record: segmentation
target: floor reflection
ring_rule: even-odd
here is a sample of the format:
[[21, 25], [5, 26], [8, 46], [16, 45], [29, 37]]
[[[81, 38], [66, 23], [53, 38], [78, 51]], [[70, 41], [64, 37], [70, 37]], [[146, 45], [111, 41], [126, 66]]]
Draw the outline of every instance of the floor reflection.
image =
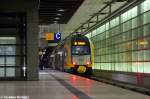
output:
[[[72, 85], [72, 86], [77, 87], [80, 89], [80, 88], [85, 92], [86, 92], [87, 95], [91, 95], [92, 93], [92, 88], [93, 84], [92, 86], [93, 81], [89, 79], [80, 77], [81, 76], [71, 75], [70, 77], [70, 81]], [[76, 99], [76, 98], [75, 97], [75, 99]]]
[[77, 96], [73, 96], [72, 99], [78, 99], [78, 97]]

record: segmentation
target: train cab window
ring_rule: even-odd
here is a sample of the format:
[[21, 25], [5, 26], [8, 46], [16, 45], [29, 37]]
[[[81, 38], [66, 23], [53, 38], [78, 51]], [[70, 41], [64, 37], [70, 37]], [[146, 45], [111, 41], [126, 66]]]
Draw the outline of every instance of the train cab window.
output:
[[72, 46], [72, 55], [86, 55], [90, 54], [90, 47], [88, 46]]

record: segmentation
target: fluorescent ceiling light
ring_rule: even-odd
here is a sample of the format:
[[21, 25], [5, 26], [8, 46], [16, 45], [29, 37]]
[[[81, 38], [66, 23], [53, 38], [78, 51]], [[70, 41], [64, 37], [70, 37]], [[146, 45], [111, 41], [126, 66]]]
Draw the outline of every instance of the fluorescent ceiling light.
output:
[[58, 23], [58, 21], [53, 21], [54, 23]]
[[57, 17], [54, 19], [58, 20], [61, 18]]
[[63, 15], [59, 13], [55, 15], [60, 16]]
[[62, 12], [66, 10], [63, 9], [59, 9], [58, 11]]

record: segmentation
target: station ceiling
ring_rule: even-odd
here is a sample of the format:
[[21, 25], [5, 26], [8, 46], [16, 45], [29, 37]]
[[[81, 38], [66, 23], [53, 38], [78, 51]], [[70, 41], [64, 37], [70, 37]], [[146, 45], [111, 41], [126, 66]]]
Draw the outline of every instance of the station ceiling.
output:
[[76, 11], [80, 5], [81, 5], [84, 0], [40, 0], [39, 7], [39, 24], [54, 24], [52, 23], [66, 24], [70, 19]]
[[[69, 17], [67, 21], [64, 20], [66, 22], [60, 23], [59, 24], [60, 27], [59, 30], [62, 34], [62, 39], [64, 39], [66, 37], [72, 32], [76, 29], [82, 24], [89, 19], [92, 15], [96, 13], [101, 9], [108, 3], [106, 2], [110, 2], [112, 0], [83, 0], [85, 1], [76, 0], [72, 0], [75, 2], [79, 2], [80, 1], [81, 5], [80, 3], [78, 7], [75, 11], [74, 14], [71, 15], [71, 17]], [[54, 31], [58, 31], [58, 24], [53, 22], [52, 19], [50, 24], [48, 24], [48, 22], [50, 22], [49, 16], [47, 16], [45, 20], [46, 21], [48, 19], [47, 24], [43, 25], [41, 25], [39, 26], [40, 30], [39, 32], [40, 38], [44, 38], [45, 36], [45, 34], [44, 33], [48, 31], [50, 32]], [[127, 0], [116, 0], [116, 2], [112, 4], [112, 13], [120, 7], [125, 4]], [[73, 1], [71, 0], [46, 0], [49, 1], [57, 1], [56, 3], [59, 1]], [[99, 19], [102, 19], [108, 15], [101, 15], [100, 14]], [[103, 11], [105, 12], [109, 12], [109, 8], [107, 8]], [[55, 4], [57, 5], [59, 4]], [[72, 6], [71, 4], [70, 6]], [[40, 20], [42, 20], [41, 18]], [[63, 19], [61, 20], [63, 21]], [[41, 1], [42, 3], [42, 0]]]

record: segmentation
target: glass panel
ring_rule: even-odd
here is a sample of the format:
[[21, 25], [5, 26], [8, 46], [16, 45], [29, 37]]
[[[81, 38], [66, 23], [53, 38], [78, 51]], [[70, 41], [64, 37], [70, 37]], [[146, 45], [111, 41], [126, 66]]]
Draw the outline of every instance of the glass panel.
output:
[[106, 30], [110, 29], [109, 28], [109, 22], [107, 22], [106, 25]]
[[132, 28], [136, 28], [138, 26], [138, 22], [137, 18], [133, 18], [135, 19], [132, 19]]
[[150, 48], [150, 37], [148, 37], [143, 40], [145, 41], [140, 43], [144, 45], [144, 48]]
[[15, 57], [6, 57], [6, 66], [15, 66]]
[[6, 49], [5, 53], [6, 51], [6, 55], [15, 55], [16, 53], [16, 49], [15, 51], [16, 46], [5, 46], [5, 51]]
[[121, 23], [122, 23], [128, 20], [128, 13], [126, 12], [122, 14], [121, 17]]
[[127, 71], [128, 70], [127, 65], [127, 63], [122, 63], [122, 71]]
[[132, 61], [136, 61], [137, 63], [138, 59], [138, 51], [134, 51], [133, 53], [132, 51]]
[[131, 12], [132, 18], [137, 16], [137, 6], [133, 8], [132, 7], [130, 14]]
[[91, 33], [89, 33], [85, 35], [86, 37], [91, 38]]
[[106, 70], [111, 70], [111, 64], [110, 63], [106, 63]]
[[144, 26], [144, 36], [146, 36], [150, 35], [150, 24], [148, 24]]
[[102, 27], [101, 25], [101, 33], [105, 31], [105, 23]]
[[6, 77], [15, 77], [15, 68], [6, 68]]
[[128, 72], [132, 72], [132, 62], [128, 62], [127, 64], [128, 70]]
[[4, 68], [0, 68], [0, 77], [4, 77]]
[[150, 23], [150, 11], [145, 13], [144, 14], [144, 24]]
[[141, 7], [140, 12], [141, 13], [145, 12], [144, 11], [144, 2], [140, 4], [140, 9]]
[[96, 30], [95, 30], [93, 31], [92, 32], [92, 37], [96, 35]]
[[139, 38], [138, 37], [138, 29], [134, 29], [133, 31], [132, 29], [132, 40]]
[[16, 38], [14, 37], [0, 37], [0, 44], [16, 44]]
[[144, 65], [144, 73], [150, 73], [150, 62], [145, 62]]
[[138, 72], [138, 64], [140, 63], [136, 62], [133, 62], [132, 65], [132, 72]]
[[144, 53], [144, 60], [146, 61], [150, 61], [150, 50], [145, 50]]
[[100, 34], [101, 30], [101, 28], [100, 26], [97, 30], [97, 34]]
[[150, 0], [145, 0], [144, 3], [144, 12], [145, 12], [149, 10], [150, 10], [150, 4], [149, 6]]
[[94, 69], [100, 69], [100, 63], [94, 63]]
[[119, 17], [116, 17], [115, 20], [116, 25], [115, 26], [119, 25]]
[[0, 46], [0, 55], [5, 55], [5, 46]]
[[143, 67], [144, 63], [142, 62], [140, 62], [136, 65], [138, 65], [138, 71], [139, 73], [143, 73], [144, 71], [144, 65]]
[[4, 57], [0, 57], [0, 66], [4, 66], [5, 62], [4, 61]]
[[115, 19], [114, 19], [110, 21], [110, 28], [114, 27], [114, 23]]

